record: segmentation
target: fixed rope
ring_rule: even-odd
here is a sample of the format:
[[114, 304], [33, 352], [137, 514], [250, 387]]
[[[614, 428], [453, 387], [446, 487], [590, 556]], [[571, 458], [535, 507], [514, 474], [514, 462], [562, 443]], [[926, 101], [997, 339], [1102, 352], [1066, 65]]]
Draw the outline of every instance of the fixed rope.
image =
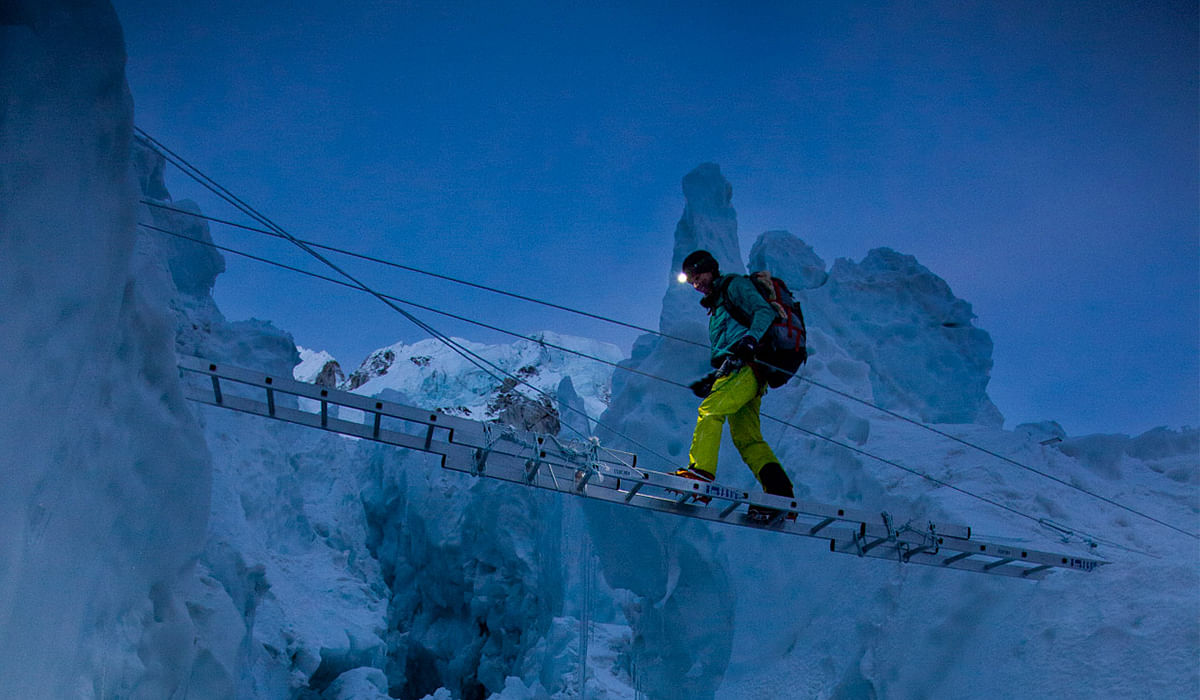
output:
[[[492, 330], [536, 342], [679, 387], [688, 388], [684, 384], [604, 360], [409, 301], [382, 294], [368, 287], [315, 250], [320, 249], [438, 278], [640, 331], [667, 339], [703, 347], [708, 346], [693, 340], [674, 336], [615, 319], [409, 266], [294, 237], [279, 227], [138, 127], [134, 127], [148, 145], [190, 177], [269, 229], [261, 229], [223, 220], [149, 200], [142, 200], [148, 205], [289, 241], [348, 279], [350, 283], [320, 275], [231, 249], [215, 246], [232, 253], [330, 281], [371, 294], [498, 380], [470, 356], [471, 352], [397, 306], [394, 302], [399, 302]], [[954, 435], [809, 378], [797, 377], [803, 381], [926, 430], [1082, 493], [1194, 539], [1200, 539], [1200, 534], [1190, 532], [1139, 510]], [[1007, 510], [1012, 509], [925, 474], [764, 413], [764, 418], [842, 447]], [[549, 395], [521, 378], [477, 358], [545, 397]], [[611, 432], [671, 463], [670, 459], [617, 431]], [[142, 224], [163, 233], [178, 234]], [[1019, 513], [1024, 517], [1039, 521], [1035, 516]]]
[[[445, 345], [497, 381], [503, 383], [496, 374], [487, 369], [486, 365], [514, 382], [525, 386], [549, 401], [554, 402], [550, 395], [524, 378], [501, 368], [463, 346], [399, 306], [391, 299], [372, 288], [331, 261], [316, 250], [293, 236], [262, 214], [210, 178], [186, 160], [156, 140], [141, 128], [134, 126], [138, 133], [148, 145], [182, 171], [241, 211], [275, 232], [339, 274], [353, 287], [373, 296]], [[669, 462], [669, 458], [662, 455], [652, 448], [610, 427], [596, 422], [601, 426], [640, 448]], [[586, 440], [589, 436], [568, 423], [563, 425]], [[592, 420], [585, 412], [571, 406], [564, 405], [568, 410], [580, 414], [587, 420]]]
[[[1041, 525], [1046, 525], [1045, 519], [1034, 516], [990, 498], [975, 493], [916, 469], [877, 455], [858, 447], [769, 415], [763, 414], [765, 418], [797, 431], [916, 476], [931, 483], [1004, 510]], [[689, 388], [683, 384], [660, 376], [607, 361], [580, 351], [546, 342], [538, 337], [525, 336], [519, 333], [388, 295], [383, 295], [392, 301], [418, 307], [428, 311], [584, 358], [612, 366], [616, 369], [633, 373], [681, 388]], [[344, 281], [251, 254], [212, 242], [200, 240], [149, 224], [138, 224], [143, 228], [216, 249], [269, 265], [341, 286], [362, 290]], [[1062, 533], [1070, 533], [1089, 543], [1102, 542], [1133, 552], [1154, 556], [1149, 553], [1119, 545], [1081, 531], [1067, 531], [1060, 526], [1050, 528]], [[605, 425], [599, 424], [671, 465], [673, 460]]]

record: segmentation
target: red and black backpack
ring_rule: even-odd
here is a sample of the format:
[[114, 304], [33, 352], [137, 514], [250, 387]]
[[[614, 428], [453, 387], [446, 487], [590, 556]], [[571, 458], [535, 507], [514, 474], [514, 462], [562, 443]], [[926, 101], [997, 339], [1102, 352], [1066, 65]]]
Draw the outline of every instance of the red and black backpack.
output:
[[[787, 383], [808, 359], [806, 330], [802, 310], [783, 280], [773, 277], [766, 271], [757, 271], [748, 276], [754, 286], [775, 311], [777, 317], [760, 342], [755, 358], [765, 371], [765, 377], [769, 387], [776, 388]], [[738, 307], [727, 297], [727, 286], [722, 292], [721, 299], [731, 316], [742, 325], [750, 327], [751, 317]]]

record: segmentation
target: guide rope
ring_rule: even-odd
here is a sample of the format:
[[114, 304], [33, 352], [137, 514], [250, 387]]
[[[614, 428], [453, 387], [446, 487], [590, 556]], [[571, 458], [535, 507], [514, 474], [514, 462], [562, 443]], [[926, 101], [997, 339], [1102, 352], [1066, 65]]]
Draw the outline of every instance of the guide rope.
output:
[[[926, 473], [836, 439], [765, 414], [765, 418], [862, 456], [896, 468], [923, 479], [939, 487], [943, 487], [1047, 527], [1057, 532], [1064, 542], [1069, 542], [1072, 535], [1093, 547], [1099, 542], [1126, 550], [1151, 556], [1156, 555], [1127, 547], [1075, 530], [1069, 530], [1044, 518], [1039, 518]], [[576, 350], [545, 342], [535, 337], [525, 336], [518, 333], [390, 296], [384, 295], [395, 301], [412, 305], [512, 336], [585, 358], [612, 365], [617, 369], [636, 373], [651, 379], [683, 388], [687, 388], [682, 384], [666, 378], [606, 361]], [[211, 242], [200, 240], [148, 224], [138, 224], [144, 228], [217, 249], [270, 265], [332, 283], [357, 289], [344, 281], [298, 268]], [[629, 440], [666, 463], [673, 464], [673, 460], [652, 449], [648, 448], [634, 440]], [[476, 457], [481, 461], [486, 461], [488, 451], [482, 451]], [[609, 457], [624, 463], [619, 454], [614, 454]], [[626, 439], [630, 439], [614, 429], [613, 433]], [[486, 431], [492, 430], [485, 424]], [[596, 438], [588, 437], [589, 441]], [[607, 429], [612, 429], [600, 423]]]
[[[389, 260], [309, 240], [298, 239], [311, 247], [386, 266], [442, 280], [566, 312], [645, 333], [657, 335], [681, 342], [703, 346], [695, 341], [663, 334], [655, 330], [617, 319], [569, 307], [555, 303], [450, 276], [406, 265]], [[169, 205], [157, 200], [143, 198], [140, 202], [149, 206], [174, 212], [243, 230], [286, 240], [284, 236], [270, 230], [254, 227], [183, 209]]]
[[[1099, 500], [1199, 540], [1200, 535], [1192, 533], [1071, 482], [948, 432], [806, 376], [796, 375], [799, 380], [940, 436]], [[343, 249], [305, 240], [308, 245], [344, 255], [437, 278], [633, 329], [669, 340], [706, 348], [706, 344], [622, 321], [480, 284], [431, 272]], [[270, 236], [283, 237], [274, 232], [240, 224], [170, 206], [144, 198], [142, 203], [182, 214]], [[409, 305], [492, 330], [515, 335], [501, 329], [405, 300], [400, 300]], [[663, 381], [678, 387], [689, 388], [685, 384], [655, 376], [598, 358], [582, 355], [588, 358], [627, 371]], [[235, 251], [230, 252], [273, 264], [278, 264]], [[763, 414], [763, 418], [772, 419], [771, 415]]]
[[[366, 292], [374, 296], [495, 378], [499, 379], [469, 356], [474, 354], [397, 306], [395, 301], [492, 330], [521, 338], [682, 388], [688, 385], [648, 373], [453, 314], [377, 292], [315, 251], [321, 249], [438, 278], [626, 327], [663, 338], [706, 348], [703, 343], [557, 304], [338, 248], [296, 238], [256, 211], [140, 128], [134, 127], [147, 145], [190, 177], [271, 230], [256, 228], [177, 208], [153, 200], [143, 199], [144, 204], [234, 227], [287, 240], [351, 281], [345, 282], [232, 249], [198, 240], [146, 224], [141, 226], [220, 249], [241, 256]], [[986, 454], [1195, 539], [1200, 539], [1200, 534], [1190, 532], [1136, 509], [949, 433], [807, 377], [797, 376], [803, 381]], [[970, 492], [926, 474], [767, 414], [763, 414], [764, 418], [900, 469], [909, 473], [1045, 525], [1044, 520]], [[608, 426], [601, 426], [670, 464], [672, 459]], [[477, 359], [549, 399], [547, 392], [475, 355]], [[1085, 533], [1072, 531], [1078, 537]], [[571, 425], [564, 426], [578, 433]]]
[[[336, 272], [354, 287], [373, 296], [499, 382], [503, 383], [497, 375], [486, 368], [489, 367], [517, 383], [525, 386], [554, 403], [551, 396], [527, 380], [498, 366], [475, 353], [402, 308], [386, 296], [370, 287], [328, 259], [312, 247], [293, 236], [215, 181], [139, 127], [135, 126], [136, 131], [146, 145], [157, 152], [187, 175], [244, 213], [275, 232]], [[656, 455], [669, 463], [670, 459], [647, 445], [603, 424], [605, 429], [610, 431], [646, 452]], [[567, 423], [563, 425], [585, 439], [590, 437]], [[564, 405], [566, 409], [582, 415], [586, 420], [591, 420], [584, 411]]]

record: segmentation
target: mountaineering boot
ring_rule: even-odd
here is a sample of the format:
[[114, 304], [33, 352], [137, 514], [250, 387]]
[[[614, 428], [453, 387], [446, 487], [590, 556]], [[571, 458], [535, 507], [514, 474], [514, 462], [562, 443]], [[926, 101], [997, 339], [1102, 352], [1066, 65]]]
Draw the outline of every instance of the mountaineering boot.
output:
[[[763, 466], [758, 473], [758, 478], [765, 494], [794, 498], [793, 484], [780, 464], [772, 462]], [[751, 505], [748, 509], [747, 514], [750, 519], [759, 522], [768, 522], [782, 515], [784, 511]], [[790, 520], [795, 520], [796, 516], [795, 512], [788, 512], [786, 517]]]
[[[689, 466], [688, 468], [678, 469], [672, 475], [696, 480], [705, 483], [711, 483], [715, 480], [715, 475], [694, 466]], [[693, 495], [693, 500], [698, 501], [706, 505], [712, 501], [711, 497], [699, 495]]]
[[763, 487], [765, 493], [790, 498], [794, 498], [793, 484], [779, 463], [772, 462], [763, 466], [758, 475], [759, 480]]

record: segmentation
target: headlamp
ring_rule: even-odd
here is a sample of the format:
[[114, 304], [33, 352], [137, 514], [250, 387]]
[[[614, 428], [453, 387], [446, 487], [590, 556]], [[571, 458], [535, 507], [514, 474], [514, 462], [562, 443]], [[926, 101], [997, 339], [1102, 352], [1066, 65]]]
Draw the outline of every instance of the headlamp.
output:
[[685, 284], [689, 282], [688, 276], [684, 273], [678, 273], [677, 279], [679, 283], [683, 283]]

